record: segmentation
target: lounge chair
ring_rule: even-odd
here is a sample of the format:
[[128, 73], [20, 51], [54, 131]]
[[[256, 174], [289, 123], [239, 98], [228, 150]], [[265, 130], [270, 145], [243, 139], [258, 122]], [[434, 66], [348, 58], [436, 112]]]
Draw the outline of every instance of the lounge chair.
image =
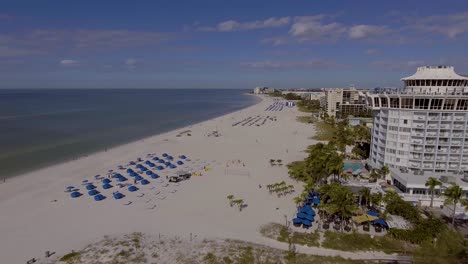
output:
[[142, 197], [146, 194], [142, 193], [141, 194], [136, 197]]
[[129, 202], [122, 204], [124, 205], [128, 205], [132, 204], [132, 201], [127, 201]]

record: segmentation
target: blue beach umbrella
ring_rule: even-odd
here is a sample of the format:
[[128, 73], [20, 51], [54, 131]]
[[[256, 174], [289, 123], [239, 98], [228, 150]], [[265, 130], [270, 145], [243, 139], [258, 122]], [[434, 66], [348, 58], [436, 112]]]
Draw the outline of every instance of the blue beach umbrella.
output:
[[181, 161], [177, 161], [177, 165], [182, 165], [185, 164]]
[[117, 199], [121, 199], [125, 197], [125, 195], [121, 194], [123, 193], [117, 192], [113, 194], [114, 199], [119, 200]]
[[153, 174], [152, 171], [146, 171], [146, 175], [152, 175]]
[[168, 161], [164, 163], [166, 166], [170, 166], [171, 164], [172, 163]]
[[151, 178], [155, 179], [161, 177], [157, 174], [153, 174], [152, 173]]
[[110, 184], [108, 183], [105, 184], [101, 187], [104, 189], [108, 189], [114, 187]]
[[89, 196], [93, 196], [94, 195], [99, 194], [99, 191], [98, 191], [94, 189], [92, 191], [91, 189], [88, 193]]
[[133, 170], [131, 169], [127, 169], [126, 172], [129, 173], [133, 172]]
[[144, 179], [142, 176], [138, 175], [135, 177], [136, 182], [137, 181], [139, 181]]
[[172, 170], [173, 169], [177, 168], [177, 166], [172, 164], [169, 166]]
[[71, 198], [77, 198], [81, 196], [82, 194], [76, 191], [74, 193], [73, 191], [70, 195]]
[[133, 192], [137, 191], [138, 189], [139, 191], [138, 187], [137, 187], [133, 185], [128, 187], [128, 191]]
[[107, 184], [111, 182], [111, 180], [106, 178], [106, 180], [105, 178], [102, 182], [105, 184]]
[[118, 179], [120, 183], [121, 182], [127, 181], [127, 178], [126, 178], [122, 176], [123, 177], [119, 177]]
[[94, 196], [94, 200], [96, 201], [100, 201], [105, 199], [106, 197], [105, 196], [101, 194], [98, 194]]
[[157, 170], [163, 170], [165, 168], [162, 166], [157, 166], [157, 168], [156, 166]]
[[167, 153], [163, 153], [162, 155], [163, 157], [167, 157], [169, 155]]
[[174, 159], [173, 156], [168, 156], [167, 159], [169, 160], [173, 160]]
[[86, 187], [87, 190], [92, 190], [96, 188], [93, 184], [88, 184]]
[[303, 225], [307, 227], [311, 227], [312, 226], [312, 222], [309, 220], [303, 219], [302, 222]]
[[154, 162], [155, 161], [159, 160], [159, 157], [153, 157]]
[[65, 188], [68, 190], [71, 190], [76, 188], [73, 186], [69, 186]]
[[297, 218], [295, 218], [292, 220], [293, 224], [302, 224], [302, 221], [304, 220]]
[[141, 181], [142, 186], [143, 185], [146, 185], [150, 183], [148, 180], [144, 179]]
[[160, 163], [163, 164], [165, 163], [165, 161], [161, 159], [157, 161]]
[[182, 159], [186, 159], [186, 156], [184, 155], [180, 155], [179, 158]]

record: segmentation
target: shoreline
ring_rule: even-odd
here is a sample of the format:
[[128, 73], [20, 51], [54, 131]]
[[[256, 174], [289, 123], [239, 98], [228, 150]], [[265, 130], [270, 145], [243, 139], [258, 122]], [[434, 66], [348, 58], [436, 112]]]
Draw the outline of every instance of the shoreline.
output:
[[224, 113], [224, 114], [205, 120], [169, 130], [161, 133], [154, 134], [141, 138], [121, 143], [117, 143], [108, 147], [103, 150], [102, 149], [90, 152], [86, 154], [77, 156], [76, 158], [72, 158], [64, 160], [56, 161], [52, 161], [47, 164], [34, 169], [4, 177], [0, 178], [0, 184], [6, 184], [11, 181], [15, 178], [22, 177], [53, 167], [68, 163], [73, 162], [79, 161], [80, 159], [87, 158], [96, 154], [100, 153], [104, 153], [120, 147], [131, 145], [138, 142], [151, 139], [152, 138], [175, 132], [178, 130], [184, 129], [201, 124], [205, 122], [211, 121], [224, 116], [228, 115], [247, 109], [256, 105], [263, 101], [262, 97], [251, 94], [245, 93], [241, 93], [244, 95], [250, 95], [256, 97], [257, 102], [255, 102], [251, 105], [234, 111]]
[[[62, 255], [96, 241], [101, 240], [103, 236], [139, 232], [155, 235], [186, 235], [190, 233], [205, 238], [219, 237], [268, 244], [259, 232], [261, 225], [271, 222], [284, 223], [285, 215], [289, 220], [297, 209], [291, 201], [295, 194], [279, 197], [270, 194], [263, 186], [276, 182], [284, 181], [295, 186], [297, 191], [302, 190], [302, 184], [290, 179], [285, 164], [306, 157], [305, 147], [315, 142], [309, 138], [315, 133], [314, 126], [297, 122], [295, 117], [301, 113], [295, 108], [285, 108], [280, 111], [265, 111], [275, 101], [270, 97], [262, 97], [261, 101], [248, 107], [215, 118], [129, 143], [76, 160], [56, 165], [11, 178], [8, 184], [0, 184], [0, 208], [2, 215], [0, 231], [7, 239], [0, 241], [0, 254], [5, 263], [23, 263], [33, 257], [42, 257], [45, 251], [52, 251]], [[121, 200], [112, 199], [112, 190], [102, 190], [99, 183], [98, 188], [108, 199], [96, 203], [85, 191], [83, 197], [73, 199], [64, 190], [66, 186], [72, 185], [84, 189], [80, 183], [84, 179], [93, 179], [96, 174], [105, 175], [107, 171], [139, 157], [144, 158], [148, 152], [160, 154], [165, 152], [176, 157], [182, 154], [187, 155], [192, 160], [186, 164], [197, 171], [206, 166], [211, 169], [201, 176], [176, 184], [169, 183], [164, 187], [168, 173], [174, 173], [179, 169], [158, 171], [161, 177], [157, 180], [148, 179], [152, 182], [147, 186], [138, 185], [140, 191], [130, 194], [126, 188], [120, 190], [127, 196]], [[241, 211], [236, 207], [230, 207], [226, 197], [230, 194], [245, 201], [247, 207]], [[269, 159], [282, 159], [283, 166], [271, 166]], [[192, 131], [191, 136], [176, 137], [178, 133], [188, 129]], [[251, 120], [242, 125], [233, 125], [243, 120]], [[216, 129], [221, 136], [209, 136]]]

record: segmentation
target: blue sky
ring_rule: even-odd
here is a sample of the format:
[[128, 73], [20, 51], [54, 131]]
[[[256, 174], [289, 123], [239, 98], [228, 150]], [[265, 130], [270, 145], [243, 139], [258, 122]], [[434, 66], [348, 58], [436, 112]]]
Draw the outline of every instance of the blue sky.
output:
[[364, 88], [380, 86], [400, 86], [400, 78], [410, 74], [420, 65], [446, 64], [455, 66], [458, 73], [468, 75], [468, 2], [460, 0], [448, 1], [301, 1], [116, 1], [39, 1], [1, 1], [0, 18], [0, 88], [251, 88], [257, 86], [288, 88], [346, 87], [352, 84]]

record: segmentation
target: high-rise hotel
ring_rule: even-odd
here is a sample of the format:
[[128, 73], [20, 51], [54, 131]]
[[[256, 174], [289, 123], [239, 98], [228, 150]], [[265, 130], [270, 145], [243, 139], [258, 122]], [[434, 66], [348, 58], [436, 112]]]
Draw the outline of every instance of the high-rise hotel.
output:
[[428, 177], [437, 177], [444, 183], [455, 182], [468, 191], [468, 183], [464, 183], [464, 172], [468, 170], [468, 78], [457, 74], [453, 67], [445, 66], [418, 67], [416, 74], [402, 79], [405, 88], [396, 91], [376, 94], [371, 93], [367, 94], [368, 105], [374, 110], [374, 122], [369, 162], [373, 167], [379, 168], [386, 164], [390, 169], [393, 184], [405, 193], [416, 194], [427, 194], [425, 183]]

